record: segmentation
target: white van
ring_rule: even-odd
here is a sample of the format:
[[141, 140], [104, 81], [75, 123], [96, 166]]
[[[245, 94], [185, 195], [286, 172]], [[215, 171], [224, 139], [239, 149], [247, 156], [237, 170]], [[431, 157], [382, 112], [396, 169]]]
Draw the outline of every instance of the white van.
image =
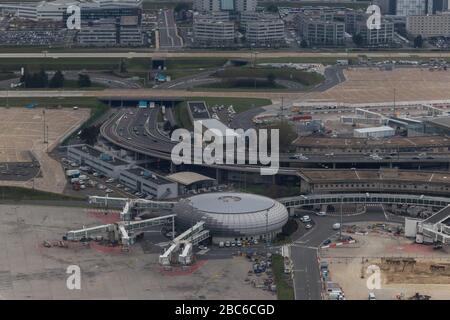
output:
[[332, 227], [333, 229], [334, 230], [339, 230], [341, 228], [341, 224], [339, 223], [335, 223], [335, 225], [334, 223]]
[[222, 240], [220, 243], [219, 241], [219, 247], [222, 248], [226, 245], [225, 244]]

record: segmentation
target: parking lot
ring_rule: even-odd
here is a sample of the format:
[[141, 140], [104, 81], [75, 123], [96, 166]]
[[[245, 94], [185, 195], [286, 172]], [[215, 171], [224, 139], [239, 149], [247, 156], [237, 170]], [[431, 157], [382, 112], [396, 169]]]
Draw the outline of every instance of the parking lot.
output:
[[[48, 138], [46, 139], [49, 143], [44, 143], [44, 113], [42, 108], [31, 109], [21, 108], [0, 108], [2, 115], [0, 122], [0, 163], [5, 166], [0, 173], [11, 171], [24, 172], [26, 168], [22, 166], [26, 163], [30, 164], [26, 170], [32, 169], [28, 174], [21, 175], [19, 179], [11, 179], [11, 175], [4, 174], [0, 175], [0, 185], [26, 186], [31, 188], [33, 184], [36, 189], [55, 192], [62, 192], [65, 185], [65, 180], [64, 173], [60, 165], [54, 160], [47, 155], [47, 150], [51, 150], [65, 134], [76, 128], [88, 118], [90, 110], [86, 109], [72, 110], [74, 109], [45, 109], [45, 125]], [[31, 166], [34, 158], [40, 165], [40, 175], [33, 182], [29, 180], [34, 176], [38, 164]], [[10, 181], [12, 180], [23, 180], [21, 181]]]
[[408, 101], [443, 100], [450, 99], [450, 71], [431, 71], [427, 68], [409, 68], [403, 67], [388, 71], [384, 71], [377, 68], [350, 68], [344, 71], [346, 81], [324, 92], [317, 93], [313, 92], [308, 94], [308, 100], [356, 103], [373, 102]]

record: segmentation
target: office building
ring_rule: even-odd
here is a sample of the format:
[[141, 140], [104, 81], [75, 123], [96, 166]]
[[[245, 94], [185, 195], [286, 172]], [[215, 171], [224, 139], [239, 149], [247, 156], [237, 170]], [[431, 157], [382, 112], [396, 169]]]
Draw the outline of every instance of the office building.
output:
[[427, 13], [428, 9], [428, 1], [430, 0], [397, 0], [396, 11], [396, 16], [400, 16], [423, 15]]
[[450, 36], [450, 13], [442, 13], [444, 14], [429, 15], [411, 16], [407, 17], [406, 24], [406, 29], [408, 33], [414, 36], [420, 35], [425, 38], [435, 37], [439, 37], [441, 36], [446, 37]]
[[234, 22], [228, 21], [223, 21], [212, 19], [195, 19], [193, 25], [193, 30], [194, 40], [195, 44], [200, 45], [210, 45], [220, 47], [224, 47], [228, 46], [233, 45], [235, 37], [235, 26]]
[[83, 24], [77, 35], [77, 41], [80, 45], [85, 46], [134, 46], [136, 47], [144, 45], [144, 36], [139, 21], [139, 17], [125, 16], [117, 19], [102, 19]]
[[283, 20], [279, 19], [267, 20], [252, 21], [246, 23], [246, 41], [252, 45], [268, 45], [281, 44], [285, 42], [285, 28]]
[[297, 19], [298, 23], [299, 34], [311, 45], [334, 46], [339, 46], [344, 45], [345, 38], [345, 22], [337, 21], [304, 14], [300, 14]]
[[367, 46], [371, 46], [388, 45], [392, 43], [394, 38], [394, 23], [388, 21], [384, 19], [382, 19], [379, 29], [371, 29], [367, 28], [367, 24], [365, 20], [357, 23], [355, 33], [361, 35], [363, 40], [363, 44]]
[[251, 11], [255, 11], [257, 4], [257, 0], [194, 0], [193, 5], [194, 10], [200, 12], [226, 11], [243, 12]]
[[37, 21], [43, 20], [62, 21], [68, 7], [72, 5], [76, 5], [80, 7], [81, 11], [95, 9], [111, 9], [115, 8], [117, 9], [142, 8], [142, 0], [92, 0], [88, 1], [70, 0], [57, 0], [53, 1], [43, 1], [32, 3], [0, 3], [0, 12], [3, 14], [13, 14], [20, 18], [29, 19]]

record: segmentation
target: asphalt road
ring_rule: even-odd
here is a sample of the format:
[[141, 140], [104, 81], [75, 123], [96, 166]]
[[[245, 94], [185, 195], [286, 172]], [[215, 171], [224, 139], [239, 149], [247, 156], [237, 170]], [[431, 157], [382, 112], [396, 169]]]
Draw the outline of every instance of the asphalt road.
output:
[[182, 38], [178, 35], [177, 28], [174, 17], [173, 9], [168, 9], [159, 11], [157, 17], [158, 21], [159, 39], [159, 44], [161, 49], [179, 49], [183, 47], [183, 42]]
[[[331, 229], [333, 224], [340, 221], [340, 216], [310, 216], [315, 223], [314, 228], [299, 237], [294, 243], [291, 248], [291, 256], [294, 267], [294, 288], [296, 300], [321, 300], [321, 285], [318, 258], [318, 251], [321, 244], [337, 232]], [[360, 215], [350, 216], [344, 216], [342, 220], [344, 224], [360, 222], [379, 222], [404, 223], [404, 218], [402, 217], [385, 214], [381, 207], [377, 207], [369, 206], [366, 213]]]

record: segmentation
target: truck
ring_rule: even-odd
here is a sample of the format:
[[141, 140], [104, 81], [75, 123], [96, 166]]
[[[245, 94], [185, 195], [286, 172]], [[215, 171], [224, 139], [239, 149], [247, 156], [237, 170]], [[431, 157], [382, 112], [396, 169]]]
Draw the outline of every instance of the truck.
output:
[[80, 170], [76, 169], [72, 169], [74, 170], [67, 170], [66, 172], [66, 176], [69, 178], [76, 178], [80, 176]]

